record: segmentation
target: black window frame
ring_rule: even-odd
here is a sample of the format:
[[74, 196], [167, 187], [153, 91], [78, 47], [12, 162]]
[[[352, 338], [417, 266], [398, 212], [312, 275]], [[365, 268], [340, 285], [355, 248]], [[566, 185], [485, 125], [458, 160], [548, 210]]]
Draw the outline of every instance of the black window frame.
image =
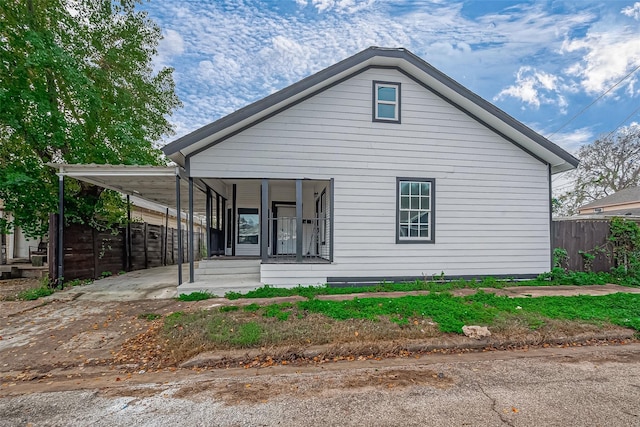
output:
[[[396, 225], [396, 244], [435, 244], [436, 202], [436, 178], [410, 177], [396, 177], [396, 217], [395, 221]], [[404, 182], [426, 182], [430, 183], [429, 201], [430, 207], [429, 238], [406, 238], [400, 236], [400, 216], [401, 192], [400, 185]]]
[[[390, 123], [394, 123], [401, 124], [401, 82], [396, 82], [382, 81], [374, 80], [372, 83], [372, 122]], [[397, 119], [381, 118], [377, 117], [377, 108], [378, 104], [377, 91], [376, 89], [378, 85], [389, 86], [396, 86], [397, 96], [396, 106], [397, 114]]]

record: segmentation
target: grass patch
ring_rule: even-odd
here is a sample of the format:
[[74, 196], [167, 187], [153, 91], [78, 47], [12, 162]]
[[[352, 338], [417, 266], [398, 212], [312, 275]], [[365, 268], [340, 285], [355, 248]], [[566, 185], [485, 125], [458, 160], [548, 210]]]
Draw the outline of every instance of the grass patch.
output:
[[51, 295], [55, 292], [55, 289], [51, 288], [47, 286], [40, 286], [42, 287], [29, 289], [20, 292], [16, 297], [17, 299], [26, 301], [35, 300], [39, 298], [44, 297]]
[[217, 296], [216, 295], [209, 292], [205, 292], [197, 291], [198, 292], [194, 292], [187, 294], [181, 294], [178, 296], [178, 300], [183, 301], [198, 301], [205, 300], [213, 298], [217, 298]]
[[533, 334], [543, 337], [557, 332], [570, 337], [572, 333], [593, 332], [616, 325], [640, 331], [640, 295], [623, 293], [604, 296], [541, 297], [537, 298], [511, 298], [481, 292], [465, 297], [455, 297], [447, 293], [391, 298], [357, 298], [346, 301], [323, 301], [315, 299], [294, 303], [271, 304], [264, 306], [254, 304], [238, 309], [218, 308], [189, 313], [176, 312], [166, 317], [163, 330], [171, 353], [179, 361], [205, 350], [281, 346], [304, 346], [322, 344], [387, 341], [406, 339], [423, 339], [447, 333], [461, 334], [462, 325], [485, 325], [504, 337]]
[[329, 287], [325, 285], [317, 286], [298, 286], [291, 288], [280, 288], [267, 285], [243, 294], [238, 292], [229, 292], [225, 294], [226, 299], [235, 300], [241, 298], [266, 298], [300, 296], [311, 299], [319, 295], [338, 295], [362, 293], [387, 292], [409, 292], [413, 291], [446, 292], [458, 289], [468, 289], [491, 288], [501, 289], [505, 287], [526, 286], [547, 286], [572, 285], [576, 286], [597, 285], [603, 285], [609, 283], [616, 283], [627, 286], [638, 286], [637, 282], [621, 278], [617, 278], [608, 273], [580, 272], [565, 272], [555, 268], [554, 271], [540, 275], [537, 279], [529, 280], [497, 279], [490, 277], [486, 277], [480, 280], [417, 280], [412, 282], [402, 283], [383, 282], [377, 285], [369, 286], [335, 287]]

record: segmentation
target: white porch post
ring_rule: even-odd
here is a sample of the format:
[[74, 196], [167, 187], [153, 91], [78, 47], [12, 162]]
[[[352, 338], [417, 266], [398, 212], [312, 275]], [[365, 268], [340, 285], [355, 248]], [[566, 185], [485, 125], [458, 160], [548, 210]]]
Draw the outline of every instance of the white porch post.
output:
[[302, 186], [302, 179], [296, 179], [296, 262], [301, 263], [303, 254], [303, 212], [302, 199], [303, 195]]
[[267, 262], [268, 258], [268, 243], [269, 239], [268, 232], [269, 228], [268, 211], [269, 187], [269, 179], [262, 179], [261, 190], [261, 207], [260, 214], [261, 212], [260, 226], [261, 230], [260, 233], [260, 242], [261, 246], [260, 250], [262, 262]]

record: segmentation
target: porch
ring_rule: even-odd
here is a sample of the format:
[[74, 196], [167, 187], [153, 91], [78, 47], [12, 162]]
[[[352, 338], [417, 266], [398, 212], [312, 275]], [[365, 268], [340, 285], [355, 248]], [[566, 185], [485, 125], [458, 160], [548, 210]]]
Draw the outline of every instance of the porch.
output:
[[[187, 224], [189, 284], [200, 280], [195, 270], [196, 253], [205, 258], [228, 257], [254, 257], [262, 264], [327, 264], [333, 262], [333, 208], [334, 182], [332, 178], [316, 179], [299, 178], [295, 179], [191, 176], [181, 167], [151, 167], [112, 165], [83, 165], [49, 164], [58, 170], [59, 182], [59, 216], [64, 215], [64, 177], [71, 177], [120, 192], [128, 197], [133, 196], [165, 206], [175, 206], [178, 232], [178, 246], [182, 247], [182, 223]], [[64, 276], [64, 238], [62, 230], [58, 230], [55, 240], [55, 273], [51, 276], [61, 280]], [[194, 238], [195, 228], [194, 223], [203, 217], [205, 236], [202, 245], [197, 245]], [[183, 284], [182, 268], [178, 268], [178, 285]], [[178, 266], [183, 263], [183, 254], [178, 252]], [[183, 215], [186, 205], [187, 215]]]
[[331, 263], [333, 258], [333, 196], [333, 180], [236, 179], [203, 179], [202, 183], [207, 187], [207, 209], [206, 214], [209, 246], [206, 258], [212, 258], [217, 256], [234, 257], [257, 257], [264, 263]]

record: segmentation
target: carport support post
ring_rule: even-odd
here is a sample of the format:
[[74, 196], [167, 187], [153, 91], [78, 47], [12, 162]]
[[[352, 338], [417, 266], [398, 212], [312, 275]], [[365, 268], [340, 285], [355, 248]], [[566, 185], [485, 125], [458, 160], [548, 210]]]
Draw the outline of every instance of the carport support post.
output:
[[296, 179], [296, 262], [302, 262], [303, 240], [303, 212], [302, 199], [303, 195], [302, 186], [302, 179]]
[[58, 174], [59, 178], [59, 205], [58, 222], [57, 261], [58, 265], [57, 272], [57, 285], [63, 288], [64, 274], [64, 199], [64, 176], [62, 172]]
[[176, 205], [177, 229], [178, 251], [178, 285], [182, 285], [182, 269], [183, 255], [181, 221], [180, 191], [180, 176], [176, 174]]
[[127, 224], [125, 232], [125, 254], [126, 258], [125, 265], [125, 269], [127, 272], [131, 271], [131, 250], [132, 246], [131, 241], [131, 212], [130, 195], [126, 195], [127, 211]]
[[194, 195], [193, 190], [193, 178], [189, 176], [189, 185], [188, 189], [189, 193], [189, 236], [188, 240], [189, 246], [189, 283], [194, 283], [194, 214], [193, 199]]
[[269, 226], [268, 217], [268, 210], [269, 188], [269, 179], [262, 179], [261, 190], [261, 207], [260, 211], [261, 215], [260, 225], [261, 227], [260, 236], [261, 236], [260, 240], [261, 246], [260, 250], [262, 262], [267, 262], [268, 258], [268, 240], [269, 242], [268, 233]]

